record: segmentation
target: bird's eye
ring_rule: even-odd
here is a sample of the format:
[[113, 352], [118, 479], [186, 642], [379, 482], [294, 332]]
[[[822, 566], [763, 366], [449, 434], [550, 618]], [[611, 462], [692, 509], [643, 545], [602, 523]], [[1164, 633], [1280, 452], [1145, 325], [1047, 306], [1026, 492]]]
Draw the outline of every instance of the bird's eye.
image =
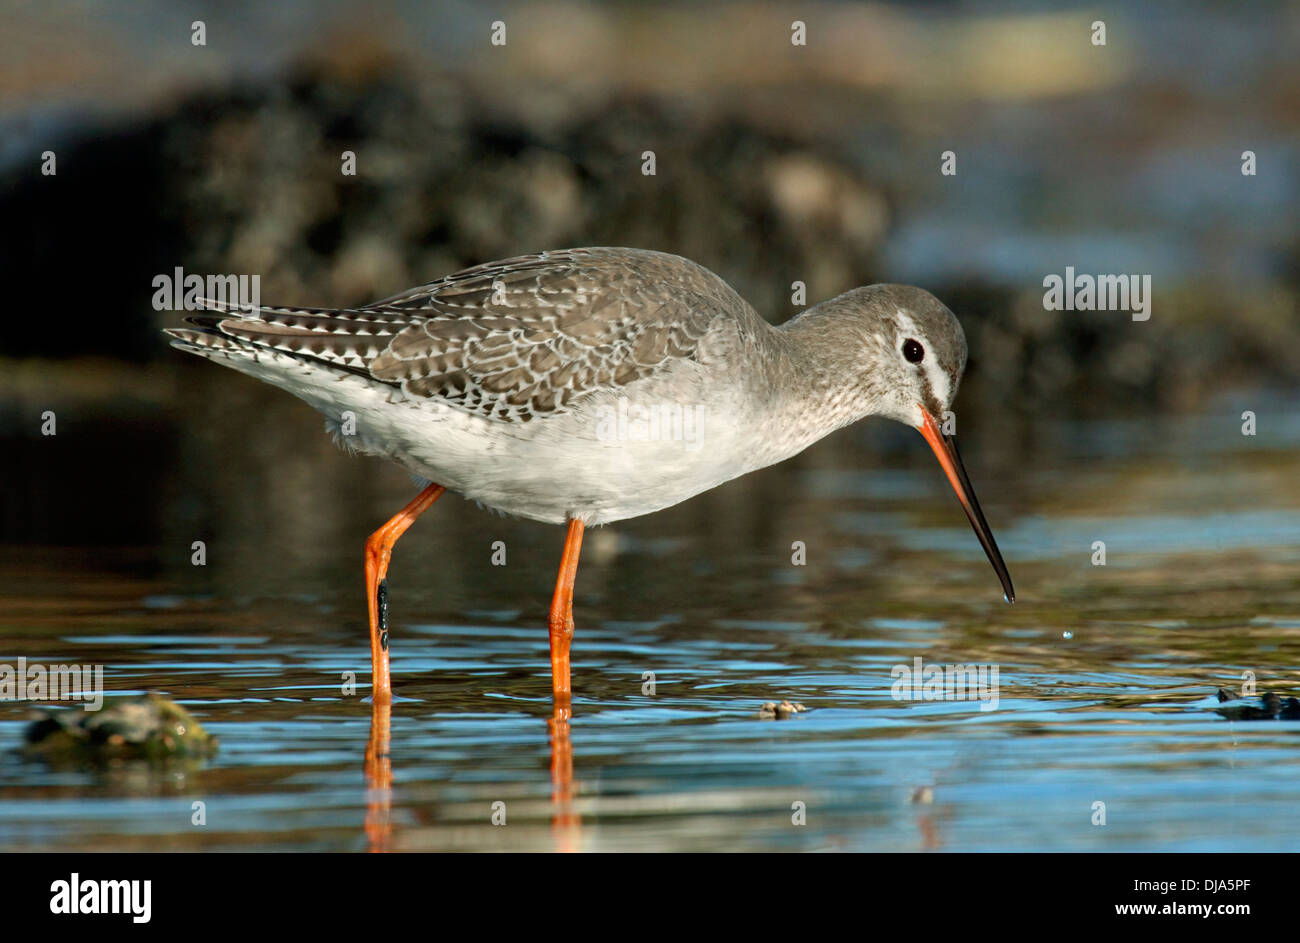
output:
[[921, 344], [914, 339], [908, 338], [904, 343], [902, 348], [905, 358], [912, 363], [919, 363], [923, 360], [925, 352]]

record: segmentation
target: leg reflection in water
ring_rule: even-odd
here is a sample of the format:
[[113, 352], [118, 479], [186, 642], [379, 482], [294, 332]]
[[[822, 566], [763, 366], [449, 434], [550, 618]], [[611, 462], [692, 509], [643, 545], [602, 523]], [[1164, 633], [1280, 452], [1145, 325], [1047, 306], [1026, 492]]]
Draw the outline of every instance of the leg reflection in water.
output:
[[[372, 706], [370, 735], [365, 754], [364, 775], [367, 808], [364, 827], [369, 852], [387, 852], [392, 844], [391, 805], [392, 801], [391, 722], [391, 701], [377, 701]], [[574, 758], [570, 734], [571, 709], [568, 698], [556, 702], [552, 716], [547, 721], [550, 756], [553, 850], [564, 852], [579, 851], [581, 836], [581, 818], [573, 809], [574, 788], [573, 777]]]
[[391, 701], [377, 699], [372, 705], [371, 729], [365, 755], [364, 768], [367, 807], [365, 830], [369, 851], [374, 852], [388, 851], [391, 834], [391, 795], [392, 773], [390, 750], [391, 730]]
[[571, 709], [568, 698], [555, 701], [553, 715], [548, 724], [551, 751], [552, 807], [552, 827], [557, 851], [570, 852], [579, 850], [581, 831], [581, 818], [572, 808], [574, 790], [573, 781], [573, 751], [570, 736]]

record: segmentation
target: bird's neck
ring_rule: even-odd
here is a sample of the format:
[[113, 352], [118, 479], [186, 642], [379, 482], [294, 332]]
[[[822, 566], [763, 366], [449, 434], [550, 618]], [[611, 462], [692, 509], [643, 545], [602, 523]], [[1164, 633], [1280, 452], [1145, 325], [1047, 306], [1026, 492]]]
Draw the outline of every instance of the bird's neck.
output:
[[779, 326], [769, 328], [764, 339], [770, 348], [763, 385], [767, 395], [763, 397], [764, 422], [771, 437], [770, 453], [755, 457], [765, 465], [790, 457], [834, 431], [872, 414], [879, 396], [873, 395], [873, 378], [862, 376], [869, 349], [877, 340], [864, 334], [861, 321], [818, 306]]

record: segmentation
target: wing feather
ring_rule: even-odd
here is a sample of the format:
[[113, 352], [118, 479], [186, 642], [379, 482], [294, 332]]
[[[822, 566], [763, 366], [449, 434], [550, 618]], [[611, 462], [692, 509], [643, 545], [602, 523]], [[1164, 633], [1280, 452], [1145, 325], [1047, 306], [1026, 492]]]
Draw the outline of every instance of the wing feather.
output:
[[560, 412], [599, 389], [633, 383], [698, 355], [700, 342], [719, 319], [758, 322], [758, 316], [719, 276], [683, 258], [645, 250], [594, 248], [547, 252], [479, 265], [359, 309], [263, 308], [219, 318], [207, 316], [189, 319], [203, 329], [351, 371], [400, 387], [407, 395], [432, 398], [491, 419], [517, 423]]

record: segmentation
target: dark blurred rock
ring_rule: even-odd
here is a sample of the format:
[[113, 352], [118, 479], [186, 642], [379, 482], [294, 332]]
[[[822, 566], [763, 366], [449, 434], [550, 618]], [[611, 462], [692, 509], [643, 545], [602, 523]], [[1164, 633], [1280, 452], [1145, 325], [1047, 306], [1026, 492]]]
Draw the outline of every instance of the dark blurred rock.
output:
[[26, 754], [54, 759], [100, 760], [117, 758], [158, 760], [209, 756], [216, 751], [217, 741], [183, 707], [160, 695], [151, 694], [105, 706], [101, 710], [89, 712], [78, 709], [40, 711], [26, 730], [23, 750]]
[[[866, 179], [830, 156], [727, 118], [683, 114], [660, 101], [610, 98], [559, 116], [551, 109], [534, 116], [525, 103], [500, 107], [459, 86], [419, 86], [396, 79], [358, 83], [303, 78], [282, 91], [242, 100], [189, 104], [167, 122], [165, 137], [171, 176], [180, 184], [174, 204], [162, 208], [190, 238], [177, 262], [195, 270], [257, 272], [263, 276], [263, 298], [320, 304], [360, 304], [478, 262], [549, 248], [605, 244], [656, 248], [692, 257], [751, 290], [756, 305], [770, 317], [790, 311], [790, 281], [804, 280], [814, 292], [830, 294], [866, 279], [885, 233], [888, 215], [884, 198]], [[342, 152], [356, 153], [357, 177], [340, 174]], [[642, 175], [643, 151], [655, 151], [656, 175]]]

